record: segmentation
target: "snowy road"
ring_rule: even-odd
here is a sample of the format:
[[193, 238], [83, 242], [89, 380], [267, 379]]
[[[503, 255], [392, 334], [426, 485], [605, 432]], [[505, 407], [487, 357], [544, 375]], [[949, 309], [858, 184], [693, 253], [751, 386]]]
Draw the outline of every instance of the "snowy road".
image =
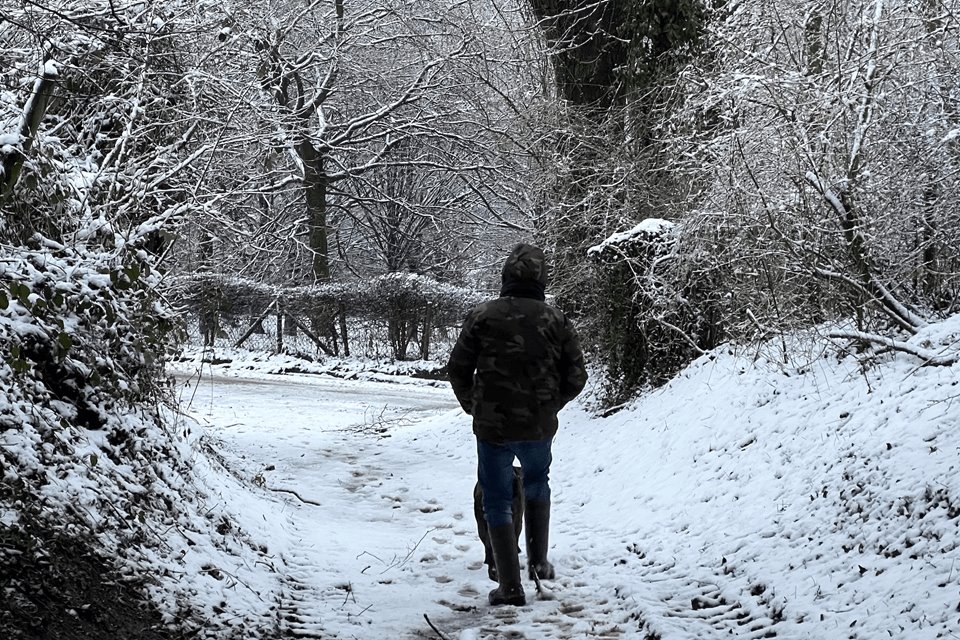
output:
[[[251, 496], [223, 496], [230, 503], [243, 505], [240, 527], [254, 537], [270, 540], [270, 551], [285, 563], [286, 594], [277, 605], [285, 617], [280, 625], [303, 637], [436, 638], [424, 621], [424, 614], [450, 638], [530, 638], [637, 637], [626, 629], [638, 629], [635, 607], [622, 608], [613, 588], [598, 590], [596, 571], [613, 565], [609, 549], [597, 544], [598, 522], [588, 528], [576, 519], [578, 505], [555, 526], [554, 538], [577, 552], [555, 557], [565, 574], [554, 584], [548, 601], [534, 598], [534, 585], [527, 583], [528, 607], [492, 609], [486, 605], [486, 592], [494, 586], [487, 578], [472, 511], [472, 490], [475, 479], [474, 442], [469, 425], [448, 388], [340, 380], [314, 376], [259, 377], [205, 377], [201, 384], [188, 383], [181, 394], [192, 415], [206, 425], [229, 470], [250, 485]], [[609, 531], [598, 538], [623, 550], [625, 545]]]

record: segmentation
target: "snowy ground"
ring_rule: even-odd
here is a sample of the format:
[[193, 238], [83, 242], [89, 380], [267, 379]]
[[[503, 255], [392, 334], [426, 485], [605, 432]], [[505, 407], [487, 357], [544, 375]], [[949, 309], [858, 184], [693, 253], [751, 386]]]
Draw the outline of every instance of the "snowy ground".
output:
[[[672, 640], [717, 638], [908, 639], [960, 638], [960, 366], [919, 368], [910, 356], [889, 356], [865, 371], [854, 360], [812, 350], [791, 365], [777, 365], [777, 354], [718, 352], [695, 363], [675, 381], [607, 419], [593, 418], [578, 406], [565, 410], [555, 446], [552, 554], [559, 577], [541, 598], [527, 582], [528, 606], [496, 609], [486, 606], [487, 580], [472, 512], [474, 444], [469, 425], [446, 386], [411, 380], [406, 385], [305, 375], [278, 375], [234, 367], [205, 367], [201, 384], [194, 378], [183, 391], [184, 404], [214, 439], [224, 464], [196, 467], [221, 510], [261, 549], [259, 555], [239, 550], [232, 566], [201, 566], [194, 597], [208, 599], [211, 615], [259, 612], [299, 636], [350, 638], [438, 638], [424, 614], [447, 639], [634, 638]], [[925, 338], [937, 344], [960, 337], [956, 321]]]

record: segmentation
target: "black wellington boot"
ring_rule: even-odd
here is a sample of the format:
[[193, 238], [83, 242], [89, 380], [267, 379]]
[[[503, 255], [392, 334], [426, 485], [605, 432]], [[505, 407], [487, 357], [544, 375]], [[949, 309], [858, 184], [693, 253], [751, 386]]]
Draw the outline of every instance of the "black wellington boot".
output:
[[525, 519], [526, 541], [529, 575], [531, 579], [553, 580], [555, 576], [555, 571], [553, 566], [547, 559], [549, 539], [550, 501], [527, 501], [525, 511]]
[[494, 556], [499, 586], [490, 592], [488, 602], [492, 605], [524, 605], [526, 601], [521, 581], [519, 560], [514, 527], [512, 523], [489, 529], [490, 540]]

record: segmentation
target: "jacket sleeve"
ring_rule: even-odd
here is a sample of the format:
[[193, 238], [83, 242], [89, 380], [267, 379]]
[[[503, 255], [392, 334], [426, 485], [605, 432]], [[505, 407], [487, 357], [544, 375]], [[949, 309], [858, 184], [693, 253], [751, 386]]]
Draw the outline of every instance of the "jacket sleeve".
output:
[[564, 406], [579, 395], [585, 386], [588, 376], [578, 335], [574, 326], [569, 320], [565, 319], [564, 325], [565, 329], [560, 361], [560, 401]]
[[474, 375], [476, 369], [478, 353], [478, 342], [475, 334], [476, 328], [475, 317], [472, 312], [467, 318], [462, 328], [458, 339], [452, 351], [447, 365], [448, 377], [455, 395], [464, 411], [472, 415]]

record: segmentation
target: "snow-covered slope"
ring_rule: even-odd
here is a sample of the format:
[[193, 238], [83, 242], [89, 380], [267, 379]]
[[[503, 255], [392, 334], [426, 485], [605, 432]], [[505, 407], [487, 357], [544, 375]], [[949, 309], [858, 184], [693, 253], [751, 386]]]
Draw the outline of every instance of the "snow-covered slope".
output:
[[960, 566], [956, 566], [960, 536], [960, 405], [959, 368], [918, 368], [916, 360], [896, 356], [865, 371], [851, 357], [840, 361], [827, 352], [802, 366], [779, 367], [760, 358], [722, 352], [696, 362], [671, 384], [639, 400], [631, 409], [604, 420], [574, 419], [558, 443], [557, 475], [568, 474], [562, 499], [587, 525], [594, 521], [630, 551], [615, 555], [626, 563], [597, 577], [626, 603], [637, 603], [650, 633], [666, 638], [720, 637], [725, 629], [736, 637], [765, 636], [772, 628], [780, 638], [941, 638], [960, 632]]

